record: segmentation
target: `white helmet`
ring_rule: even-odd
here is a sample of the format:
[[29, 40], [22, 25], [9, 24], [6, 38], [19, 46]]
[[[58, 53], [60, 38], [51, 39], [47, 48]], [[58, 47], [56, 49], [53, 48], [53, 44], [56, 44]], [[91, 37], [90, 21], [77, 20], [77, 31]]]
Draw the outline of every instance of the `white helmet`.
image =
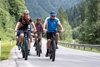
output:
[[29, 14], [29, 10], [24, 10], [24, 12], [22, 13]]

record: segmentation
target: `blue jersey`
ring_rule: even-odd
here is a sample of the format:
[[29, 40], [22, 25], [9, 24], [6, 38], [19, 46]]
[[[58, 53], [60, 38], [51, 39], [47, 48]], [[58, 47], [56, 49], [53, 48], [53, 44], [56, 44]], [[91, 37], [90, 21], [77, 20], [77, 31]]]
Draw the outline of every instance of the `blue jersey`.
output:
[[47, 31], [49, 32], [53, 32], [57, 30], [58, 21], [59, 22], [60, 22], [58, 18], [56, 18], [53, 20], [49, 17], [47, 17], [45, 21], [47, 24]]

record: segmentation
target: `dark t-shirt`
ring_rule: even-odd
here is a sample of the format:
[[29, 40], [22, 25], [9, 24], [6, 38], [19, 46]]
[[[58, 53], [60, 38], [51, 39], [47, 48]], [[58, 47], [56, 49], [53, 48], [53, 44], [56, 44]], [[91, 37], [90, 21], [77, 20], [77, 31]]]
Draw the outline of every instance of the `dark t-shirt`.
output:
[[30, 18], [29, 23], [27, 19], [24, 19], [24, 22], [22, 22], [22, 18], [20, 18], [19, 21], [21, 24], [19, 30], [23, 30], [28, 29], [28, 27], [32, 21]]
[[42, 32], [43, 30], [42, 24], [40, 23], [35, 23], [35, 26], [37, 30], [37, 32]]

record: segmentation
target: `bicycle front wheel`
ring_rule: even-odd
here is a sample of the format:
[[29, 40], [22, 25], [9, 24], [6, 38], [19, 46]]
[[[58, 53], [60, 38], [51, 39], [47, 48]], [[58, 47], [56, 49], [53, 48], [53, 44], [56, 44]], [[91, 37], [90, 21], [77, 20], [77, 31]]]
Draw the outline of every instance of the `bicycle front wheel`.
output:
[[28, 40], [24, 40], [25, 50], [25, 60], [27, 60], [28, 56]]
[[40, 57], [40, 53], [41, 49], [40, 50], [41, 46], [40, 48], [40, 42], [38, 42], [37, 45], [38, 45], [37, 48], [38, 57]]
[[55, 40], [53, 40], [52, 45], [52, 51], [53, 49], [52, 54], [52, 61], [55, 61], [56, 49], [56, 44]]

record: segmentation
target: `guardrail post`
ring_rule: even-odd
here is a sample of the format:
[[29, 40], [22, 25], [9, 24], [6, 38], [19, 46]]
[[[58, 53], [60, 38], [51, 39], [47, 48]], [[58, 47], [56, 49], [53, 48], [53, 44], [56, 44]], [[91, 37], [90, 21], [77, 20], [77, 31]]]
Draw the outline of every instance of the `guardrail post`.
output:
[[72, 47], [75, 48], [75, 45]]
[[91, 49], [92, 52], [92, 47], [90, 47]]
[[80, 46], [78, 46], [78, 49], [80, 49]]
[[1, 56], [1, 37], [0, 39], [0, 58]]
[[84, 51], [85, 49], [85, 47], [83, 46]]

